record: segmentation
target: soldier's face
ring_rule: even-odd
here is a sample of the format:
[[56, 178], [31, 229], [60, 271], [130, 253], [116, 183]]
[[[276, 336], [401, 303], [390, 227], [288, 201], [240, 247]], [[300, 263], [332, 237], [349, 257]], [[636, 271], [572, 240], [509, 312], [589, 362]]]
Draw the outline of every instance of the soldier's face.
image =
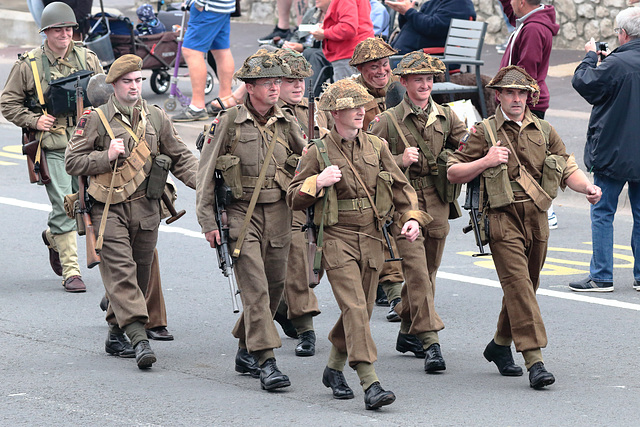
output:
[[141, 71], [135, 71], [126, 74], [121, 77], [115, 82], [113, 83], [115, 96], [119, 102], [125, 105], [131, 106], [135, 104], [141, 96], [142, 80], [142, 75]]
[[498, 91], [498, 99], [503, 111], [511, 120], [518, 121], [523, 121], [525, 109], [529, 92], [523, 89], [505, 88]]
[[73, 32], [73, 27], [64, 27], [62, 28], [50, 28], [44, 31], [44, 32], [47, 37], [47, 43], [52, 50], [56, 52], [61, 52], [66, 51], [72, 40]]
[[304, 79], [287, 78], [283, 78], [282, 83], [280, 89], [280, 99], [291, 105], [296, 105], [300, 103], [305, 94], [305, 83]]
[[279, 78], [259, 78], [255, 82], [246, 84], [247, 91], [251, 97], [252, 104], [257, 108], [262, 105], [267, 106], [273, 106], [278, 102], [282, 80]]
[[332, 111], [332, 115], [336, 124], [336, 127], [342, 129], [347, 130], [351, 130], [362, 129], [365, 115], [365, 107], [357, 107], [359, 108], [344, 109], [342, 110]]
[[401, 77], [401, 84], [406, 88], [409, 98], [417, 105], [421, 105], [428, 101], [433, 87], [433, 75], [422, 74], [420, 75], [409, 75]]
[[357, 67], [364, 79], [371, 87], [379, 89], [387, 85], [390, 77], [391, 71], [388, 58], [383, 58], [378, 60], [367, 62]]

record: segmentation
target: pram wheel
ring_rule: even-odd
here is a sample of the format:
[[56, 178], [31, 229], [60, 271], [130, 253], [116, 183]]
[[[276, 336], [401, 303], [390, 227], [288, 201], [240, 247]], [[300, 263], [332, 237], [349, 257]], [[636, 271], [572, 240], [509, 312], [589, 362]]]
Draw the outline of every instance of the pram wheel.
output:
[[159, 94], [163, 94], [169, 89], [170, 85], [170, 75], [166, 71], [162, 70], [158, 71], [159, 70], [153, 70], [150, 80], [150, 84], [152, 89], [154, 93]]
[[205, 94], [208, 95], [213, 90], [214, 86], [213, 76], [212, 76], [211, 72], [207, 71], [207, 76], [205, 88]]
[[166, 100], [164, 104], [164, 109], [167, 111], [173, 111], [176, 109], [177, 103], [175, 98], [170, 98]]

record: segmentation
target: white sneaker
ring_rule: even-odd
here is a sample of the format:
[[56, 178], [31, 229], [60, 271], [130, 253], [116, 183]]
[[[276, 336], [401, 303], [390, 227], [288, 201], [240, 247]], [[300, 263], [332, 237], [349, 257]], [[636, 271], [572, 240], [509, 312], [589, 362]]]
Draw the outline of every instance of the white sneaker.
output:
[[558, 228], [558, 224], [557, 219], [555, 212], [552, 212], [548, 217], [548, 221], [549, 229], [556, 229]]

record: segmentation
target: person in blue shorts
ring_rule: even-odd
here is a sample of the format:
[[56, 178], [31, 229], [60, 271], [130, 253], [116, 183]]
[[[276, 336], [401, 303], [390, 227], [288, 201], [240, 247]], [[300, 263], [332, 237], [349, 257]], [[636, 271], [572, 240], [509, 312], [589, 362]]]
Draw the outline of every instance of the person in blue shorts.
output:
[[234, 61], [230, 49], [230, 14], [234, 12], [236, 7], [236, 0], [187, 0], [186, 4], [190, 6], [190, 16], [182, 50], [182, 54], [188, 66], [192, 89], [192, 95], [191, 104], [171, 119], [175, 122], [182, 122], [208, 119], [208, 115], [205, 105], [205, 90], [207, 71], [204, 55], [207, 51], [211, 51], [216, 63], [219, 82], [219, 89], [218, 96], [223, 103], [233, 97], [231, 89], [232, 78], [234, 70]]

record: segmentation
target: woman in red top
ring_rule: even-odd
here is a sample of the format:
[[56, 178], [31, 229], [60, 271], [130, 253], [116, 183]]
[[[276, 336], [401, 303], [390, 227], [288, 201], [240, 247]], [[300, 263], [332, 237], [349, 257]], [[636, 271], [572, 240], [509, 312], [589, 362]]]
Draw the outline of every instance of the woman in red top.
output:
[[370, 17], [371, 9], [369, 0], [316, 0], [316, 7], [327, 10], [322, 26], [317, 30], [310, 33], [318, 40], [323, 40], [322, 47], [324, 55], [333, 67], [333, 77], [335, 82], [358, 72], [348, 64], [353, 54], [355, 46], [362, 41], [374, 35], [372, 22]]

